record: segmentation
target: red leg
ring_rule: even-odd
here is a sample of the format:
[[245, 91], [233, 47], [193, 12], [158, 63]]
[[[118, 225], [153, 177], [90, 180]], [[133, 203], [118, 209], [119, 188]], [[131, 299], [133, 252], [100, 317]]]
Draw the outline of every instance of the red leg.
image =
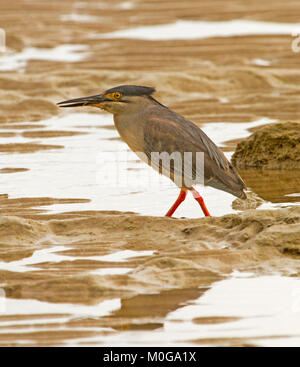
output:
[[194, 197], [196, 201], [198, 201], [205, 216], [210, 216], [210, 214], [207, 208], [206, 207], [206, 206], [203, 199], [199, 193], [194, 188], [191, 190]]
[[173, 205], [169, 210], [165, 216], [170, 217], [171, 217], [180, 204], [184, 201], [187, 195], [187, 190], [182, 188], [179, 195], [177, 199]]

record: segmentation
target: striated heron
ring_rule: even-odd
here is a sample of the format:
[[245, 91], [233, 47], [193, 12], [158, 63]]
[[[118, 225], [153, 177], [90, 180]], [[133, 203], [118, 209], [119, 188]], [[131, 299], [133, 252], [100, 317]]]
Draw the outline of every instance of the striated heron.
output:
[[[222, 190], [242, 199], [246, 198], [244, 182], [223, 153], [199, 127], [154, 99], [152, 95], [156, 89], [150, 87], [130, 85], [122, 85], [107, 90], [102, 94], [68, 100], [58, 103], [59, 107], [95, 106], [113, 114], [115, 126], [121, 137], [136, 154], [143, 160], [161, 173], [167, 175], [180, 189], [180, 193], [177, 199], [165, 216], [171, 217], [177, 208], [185, 199], [188, 191], [192, 192], [193, 196], [199, 203], [205, 216], [210, 216], [203, 199], [193, 186], [199, 182], [217, 189]], [[171, 158], [173, 153], [179, 153], [181, 159], [179, 164], [174, 164], [174, 160], [168, 161], [160, 159], [153, 162], [153, 152], [167, 152]], [[202, 153], [203, 165], [202, 176], [197, 175], [197, 163], [195, 153]], [[190, 154], [187, 159], [183, 157], [188, 151]]]

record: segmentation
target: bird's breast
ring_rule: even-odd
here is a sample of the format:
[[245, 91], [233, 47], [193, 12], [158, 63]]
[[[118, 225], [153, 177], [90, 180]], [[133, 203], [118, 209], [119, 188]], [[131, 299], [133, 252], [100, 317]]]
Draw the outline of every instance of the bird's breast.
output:
[[114, 116], [114, 120], [115, 126], [121, 138], [129, 147], [132, 151], [136, 152], [144, 152], [144, 132], [143, 128], [144, 124], [139, 119], [134, 116]]

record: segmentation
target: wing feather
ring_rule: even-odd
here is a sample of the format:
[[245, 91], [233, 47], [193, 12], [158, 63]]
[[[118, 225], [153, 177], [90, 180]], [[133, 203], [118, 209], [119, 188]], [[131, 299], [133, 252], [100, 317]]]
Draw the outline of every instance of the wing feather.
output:
[[[153, 111], [149, 115], [144, 127], [144, 150], [148, 158], [151, 159], [151, 152], [166, 152], [170, 154], [174, 152], [178, 152], [182, 154], [185, 152], [191, 152], [194, 154], [199, 151], [204, 153], [204, 183], [208, 185], [231, 193], [236, 196], [242, 197], [245, 195], [243, 191], [246, 187], [240, 177], [234, 169], [223, 153], [207, 135], [195, 124], [167, 108], [163, 108], [159, 106]], [[186, 170], [193, 173], [193, 177], [188, 177], [193, 180], [195, 173], [194, 164], [193, 166], [194, 156], [193, 161], [184, 163], [192, 166]], [[180, 174], [182, 171], [174, 173]], [[158, 170], [163, 167], [157, 167]]]

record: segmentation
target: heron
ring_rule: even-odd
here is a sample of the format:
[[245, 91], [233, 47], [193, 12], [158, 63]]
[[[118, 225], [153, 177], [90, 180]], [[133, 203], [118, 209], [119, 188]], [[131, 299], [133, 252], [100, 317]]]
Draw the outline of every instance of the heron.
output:
[[[236, 197], [246, 199], [246, 186], [239, 174], [227, 159], [224, 154], [208, 136], [195, 124], [156, 100], [152, 95], [156, 90], [152, 87], [132, 85], [122, 85], [108, 89], [100, 94], [67, 100], [57, 103], [61, 107], [71, 107], [90, 106], [99, 108], [113, 114], [115, 126], [122, 140], [143, 160], [161, 173], [168, 176], [180, 189], [179, 195], [165, 216], [171, 217], [190, 191], [195, 199], [199, 204], [205, 216], [210, 216], [203, 198], [194, 186], [200, 183], [231, 194]], [[192, 153], [189, 159], [182, 159], [180, 164], [169, 164], [168, 170], [165, 163], [160, 160], [154, 164], [151, 160], [152, 152], [165, 152], [171, 155], [175, 152], [182, 156], [188, 152]], [[203, 158], [203, 174], [197, 182], [195, 154], [200, 153]]]

